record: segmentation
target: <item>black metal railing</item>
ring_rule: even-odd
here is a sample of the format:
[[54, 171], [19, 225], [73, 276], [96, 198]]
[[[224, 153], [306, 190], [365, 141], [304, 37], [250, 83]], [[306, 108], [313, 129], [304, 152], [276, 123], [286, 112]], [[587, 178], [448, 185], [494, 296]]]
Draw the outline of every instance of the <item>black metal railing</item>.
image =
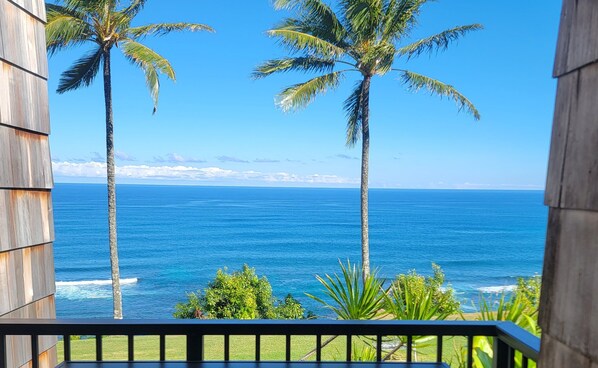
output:
[[72, 361], [71, 336], [95, 336], [95, 361], [104, 360], [104, 349], [102, 336], [127, 336], [127, 361], [135, 361], [135, 336], [159, 335], [159, 361], [166, 361], [166, 336], [185, 336], [186, 346], [186, 361], [204, 361], [204, 336], [224, 336], [222, 361], [230, 361], [230, 337], [239, 335], [246, 336], [255, 336], [255, 361], [261, 361], [261, 336], [277, 335], [285, 337], [285, 361], [291, 361], [291, 336], [314, 336], [315, 361], [322, 361], [322, 336], [346, 336], [346, 352], [345, 361], [350, 362], [353, 357], [352, 346], [353, 336], [367, 336], [375, 347], [375, 355], [378, 362], [385, 360], [383, 342], [385, 338], [401, 336], [405, 342], [405, 361], [410, 362], [414, 359], [414, 337], [431, 336], [436, 338], [436, 352], [434, 361], [441, 362], [443, 358], [443, 340], [448, 337], [464, 337], [466, 341], [466, 364], [468, 368], [473, 367], [474, 337], [492, 337], [494, 368], [514, 368], [516, 355], [522, 368], [528, 367], [530, 361], [537, 361], [539, 355], [540, 339], [510, 322], [462, 321], [356, 321], [320, 320], [283, 321], [276, 320], [56, 320], [0, 319], [0, 368], [7, 367], [7, 336], [30, 336], [31, 346], [32, 368], [38, 368], [39, 336], [60, 336], [63, 341], [63, 358], [66, 363]]

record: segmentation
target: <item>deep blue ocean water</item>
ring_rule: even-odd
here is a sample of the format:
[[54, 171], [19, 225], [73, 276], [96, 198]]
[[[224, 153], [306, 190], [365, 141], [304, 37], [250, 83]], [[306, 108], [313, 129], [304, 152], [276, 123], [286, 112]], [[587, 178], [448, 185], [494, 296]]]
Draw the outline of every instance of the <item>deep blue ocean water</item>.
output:
[[[176, 303], [185, 299], [185, 293], [203, 288], [219, 268], [239, 269], [245, 262], [256, 269], [258, 274], [267, 276], [277, 297], [291, 293], [319, 315], [328, 313], [303, 293], [320, 294], [320, 286], [313, 275], [337, 272], [338, 259], [360, 261], [359, 189], [320, 189], [118, 185], [118, 228], [121, 274], [123, 280], [124, 318], [170, 318]], [[500, 289], [515, 284], [517, 276], [530, 276], [541, 272], [548, 210], [543, 205], [543, 191], [375, 190], [370, 190], [370, 236], [372, 265], [379, 268], [381, 276], [388, 277], [414, 269], [421, 273], [431, 274], [431, 262], [439, 263], [467, 309], [482, 290]], [[93, 317], [111, 317], [112, 312], [108, 247], [106, 190], [104, 185], [82, 184], [57, 184], [53, 192], [55, 228], [55, 257], [57, 288], [57, 313], [60, 318]]]

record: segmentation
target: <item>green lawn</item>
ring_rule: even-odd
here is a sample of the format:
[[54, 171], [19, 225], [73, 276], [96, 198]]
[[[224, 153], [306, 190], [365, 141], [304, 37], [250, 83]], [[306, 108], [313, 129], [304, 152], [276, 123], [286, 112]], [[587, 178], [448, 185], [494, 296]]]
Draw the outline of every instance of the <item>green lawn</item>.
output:
[[[230, 336], [230, 360], [255, 360], [255, 338], [251, 336]], [[261, 336], [261, 360], [285, 360], [285, 336]], [[127, 336], [104, 336], [103, 341], [103, 360], [127, 360]], [[135, 360], [159, 360], [159, 336], [136, 336], [135, 341]], [[95, 338], [84, 338], [71, 341], [71, 360], [95, 360]], [[315, 347], [315, 336], [293, 336], [291, 340], [291, 360], [298, 360]], [[204, 336], [204, 360], [223, 360], [223, 350], [224, 338], [220, 336]], [[185, 360], [185, 336], [167, 336], [166, 341], [166, 360]], [[345, 360], [346, 338], [341, 336], [322, 349], [322, 359], [327, 361], [334, 360]], [[454, 348], [460, 348], [465, 342], [465, 338], [445, 338], [443, 342], [444, 361], [454, 360]], [[427, 345], [418, 349], [417, 360], [434, 360], [436, 352], [436, 339], [432, 339]], [[355, 356], [360, 355], [365, 347], [364, 341], [354, 336], [353, 341]], [[61, 340], [57, 345], [60, 362], [63, 356], [63, 344]], [[400, 350], [394, 359], [405, 360], [404, 350]], [[322, 336], [322, 342], [326, 341], [329, 336]], [[315, 360], [314, 354], [307, 360]]]

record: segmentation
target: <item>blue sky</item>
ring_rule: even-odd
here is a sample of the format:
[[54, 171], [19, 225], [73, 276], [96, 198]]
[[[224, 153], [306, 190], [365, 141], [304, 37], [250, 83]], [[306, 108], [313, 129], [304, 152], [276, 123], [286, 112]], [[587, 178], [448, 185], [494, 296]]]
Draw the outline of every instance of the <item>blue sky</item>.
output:
[[[280, 75], [256, 81], [249, 78], [254, 66], [267, 59], [284, 56], [286, 51], [264, 33], [286, 14], [274, 10], [270, 0], [225, 2], [201, 0], [153, 0], [137, 18], [137, 23], [184, 21], [209, 24], [217, 33], [173, 33], [162, 38], [148, 39], [144, 42], [169, 59], [178, 74], [176, 84], [162, 78], [159, 110], [152, 116], [152, 102], [146, 89], [142, 72], [131, 66], [115, 49], [113, 53], [113, 87], [118, 183], [277, 186], [315, 186], [358, 187], [360, 147], [345, 147], [345, 116], [341, 106], [359, 75], [348, 77], [341, 87], [320, 97], [305, 110], [287, 114], [275, 107], [274, 97], [283, 87], [306, 80], [309, 76], [301, 74]], [[560, 1], [505, 1], [443, 0], [426, 4], [412, 39], [428, 36], [457, 25], [482, 23], [486, 29], [468, 35], [443, 52], [395, 64], [454, 85], [477, 106], [483, 118], [477, 122], [466, 113], [458, 113], [454, 102], [421, 92], [415, 94], [405, 91], [397, 75], [390, 74], [373, 79], [371, 102], [371, 143], [370, 186], [382, 188], [544, 189], [556, 83], [551, 76], [560, 10]], [[51, 149], [56, 182], [103, 182], [105, 167], [104, 109], [101, 75], [91, 87], [57, 96], [55, 92], [60, 73], [89, 48], [82, 47], [55, 55], [50, 60]]]

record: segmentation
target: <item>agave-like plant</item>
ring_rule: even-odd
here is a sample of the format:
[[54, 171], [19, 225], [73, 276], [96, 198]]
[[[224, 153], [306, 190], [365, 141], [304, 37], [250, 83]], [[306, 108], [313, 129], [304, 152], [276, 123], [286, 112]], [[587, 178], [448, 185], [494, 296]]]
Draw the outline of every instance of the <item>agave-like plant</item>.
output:
[[[347, 320], [370, 320], [384, 317], [384, 301], [385, 296], [384, 281], [377, 277], [377, 270], [364, 276], [363, 268], [353, 264], [348, 260], [346, 265], [339, 260], [341, 275], [335, 273], [331, 276], [327, 274], [323, 277], [316, 275], [317, 280], [324, 286], [323, 293], [332, 301], [328, 301], [308, 293], [306, 295], [320, 303], [326, 308], [334, 312], [338, 319]], [[372, 350], [371, 345], [373, 341], [364, 336], [358, 336], [362, 342], [363, 359], [371, 359]], [[321, 345], [322, 348], [334, 340], [339, 336], [332, 336]], [[301, 360], [305, 360], [314, 353], [315, 349], [306, 354]], [[356, 354], [355, 349], [352, 354]]]
[[341, 276], [335, 273], [332, 277], [326, 273], [325, 277], [316, 276], [317, 280], [321, 283], [324, 288], [323, 293], [332, 300], [329, 302], [311, 294], [306, 295], [322, 304], [326, 308], [332, 310], [336, 315], [338, 319], [349, 320], [370, 320], [380, 318], [383, 314], [383, 309], [386, 290], [383, 289], [384, 282], [377, 277], [377, 270], [369, 274], [364, 279], [362, 276], [362, 267], [358, 268], [355, 264], [351, 265], [349, 259], [346, 265], [339, 260], [339, 264], [341, 269]]

